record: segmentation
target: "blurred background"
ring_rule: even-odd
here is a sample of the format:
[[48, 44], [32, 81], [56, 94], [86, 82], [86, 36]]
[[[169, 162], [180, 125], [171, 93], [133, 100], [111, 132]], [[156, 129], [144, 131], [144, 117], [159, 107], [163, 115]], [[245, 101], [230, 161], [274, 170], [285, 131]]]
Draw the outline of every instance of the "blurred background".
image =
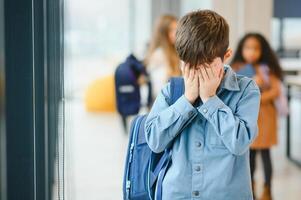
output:
[[[228, 1], [208, 0], [146, 0], [142, 1], [134, 0], [97, 1], [91, 0], [83, 2], [76, 0], [65, 0], [65, 86], [66, 108], [65, 112], [66, 132], [66, 195], [71, 199], [121, 199], [121, 187], [124, 163], [128, 139], [128, 134], [124, 134], [120, 116], [116, 111], [116, 107], [112, 104], [112, 113], [102, 108], [101, 103], [111, 105], [103, 98], [110, 98], [110, 90], [115, 90], [109, 82], [119, 64], [124, 62], [127, 56], [132, 53], [139, 59], [145, 59], [156, 21], [161, 15], [170, 14], [178, 18], [190, 11], [198, 9], [210, 9], [214, 10], [226, 18], [230, 26], [230, 47], [235, 50], [239, 39], [247, 32], [259, 32], [266, 37], [279, 57], [283, 69], [287, 75], [298, 75], [301, 68], [301, 16], [297, 5], [301, 6], [298, 1], [261, 0], [232, 0]], [[299, 189], [301, 185], [301, 169], [287, 158], [286, 151], [286, 119], [281, 117], [278, 129], [279, 139], [279, 145], [272, 148], [272, 155], [274, 166], [274, 199], [298, 199], [301, 194]], [[300, 99], [293, 97], [291, 103], [291, 156], [301, 162], [301, 138], [299, 130], [300, 112]], [[89, 105], [89, 98], [99, 98], [97, 105]], [[262, 171], [260, 167], [256, 176], [263, 182]], [[146, 97], [142, 88], [142, 99]], [[95, 97], [88, 92], [98, 93]], [[140, 113], [144, 111], [142, 106]]]
[[[149, 78], [136, 85], [139, 89], [139, 110], [125, 116], [121, 115], [117, 108], [116, 79], [118, 67], [132, 54], [139, 63], [153, 66], [151, 62], [143, 62], [147, 58], [153, 58], [150, 52], [160, 17], [166, 14], [175, 17], [175, 21], [190, 11], [201, 9], [211, 9], [223, 16], [228, 21], [230, 28], [230, 46], [235, 52], [239, 41], [246, 33], [253, 32], [261, 33], [267, 39], [278, 58], [285, 75], [283, 83], [286, 88], [290, 112], [289, 116], [278, 117], [278, 145], [272, 147], [271, 152], [273, 167], [273, 176], [272, 193], [275, 200], [299, 200], [301, 195], [301, 62], [301, 2], [297, 0], [181, 0], [66, 0], [44, 1], [33, 3], [27, 0], [22, 2], [17, 0], [9, 1], [1, 0], [1, 9], [6, 11], [1, 13], [0, 34], [0, 62], [1, 72], [0, 77], [1, 105], [7, 112], [1, 111], [1, 140], [7, 142], [1, 143], [1, 183], [2, 199], [114, 200], [122, 199], [122, 184], [130, 122], [136, 114], [147, 113], [151, 102], [156, 92], [148, 87], [147, 80], [154, 81], [161, 72], [151, 68], [138, 69], [139, 75], [150, 74]], [[264, 179], [261, 158], [257, 156], [258, 168], [255, 174], [259, 194], [263, 192], [262, 186]], [[23, 197], [13, 194], [13, 188], [21, 187]], [[20, 166], [30, 166], [18, 172]], [[155, 63], [161, 59], [159, 50], [159, 58], [154, 57]], [[18, 36], [17, 32], [24, 33]], [[23, 88], [28, 85], [28, 90]]]

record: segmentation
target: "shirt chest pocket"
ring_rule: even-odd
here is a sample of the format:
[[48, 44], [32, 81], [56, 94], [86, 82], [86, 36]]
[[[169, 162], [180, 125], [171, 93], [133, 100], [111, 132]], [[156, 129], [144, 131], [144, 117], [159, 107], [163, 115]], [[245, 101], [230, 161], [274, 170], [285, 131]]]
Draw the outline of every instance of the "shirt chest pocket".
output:
[[226, 148], [222, 140], [218, 135], [218, 134], [211, 124], [208, 122], [207, 122], [205, 127], [207, 135], [207, 143], [211, 146], [209, 147], [218, 148]]
[[[206, 133], [207, 137], [207, 144], [208, 144], [213, 148], [226, 148], [226, 146], [224, 144], [222, 138], [221, 140], [221, 136], [217, 135], [219, 134], [210, 123], [210, 122], [207, 121], [205, 128]], [[236, 104], [229, 105], [225, 100], [225, 103], [232, 111], [234, 113], [236, 108]]]

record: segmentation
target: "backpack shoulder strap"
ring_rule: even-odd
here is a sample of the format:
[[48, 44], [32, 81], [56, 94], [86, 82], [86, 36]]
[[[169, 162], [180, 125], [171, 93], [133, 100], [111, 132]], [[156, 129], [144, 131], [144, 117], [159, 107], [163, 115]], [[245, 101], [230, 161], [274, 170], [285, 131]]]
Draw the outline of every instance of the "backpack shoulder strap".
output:
[[177, 101], [177, 99], [181, 97], [184, 93], [184, 79], [181, 77], [172, 77], [170, 80], [170, 93], [171, 95], [169, 101], [169, 105], [171, 105]]

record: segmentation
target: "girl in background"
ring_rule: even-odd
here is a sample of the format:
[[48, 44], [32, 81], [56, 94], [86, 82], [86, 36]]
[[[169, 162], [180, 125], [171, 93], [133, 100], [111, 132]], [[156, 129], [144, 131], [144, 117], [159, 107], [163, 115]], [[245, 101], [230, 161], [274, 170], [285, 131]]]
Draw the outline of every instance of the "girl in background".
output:
[[174, 46], [175, 41], [175, 37], [177, 25], [177, 18], [171, 15], [162, 15], [158, 20], [156, 24], [147, 54], [146, 56], [145, 63], [147, 67], [147, 70], [150, 76], [150, 80], [152, 84], [153, 91], [152, 92], [153, 97], [156, 97], [158, 95], [162, 88], [167, 82], [169, 78], [173, 76], [177, 76], [181, 75], [181, 71], [179, 67], [179, 59]]
[[254, 72], [253, 77], [261, 91], [261, 100], [258, 121], [258, 135], [257, 137], [251, 146], [250, 153], [250, 164], [252, 181], [254, 200], [255, 198], [255, 193], [254, 189], [255, 185], [254, 178], [254, 174], [256, 166], [255, 157], [257, 153], [261, 154], [264, 170], [265, 181], [263, 193], [260, 200], [271, 200], [272, 198], [271, 190], [272, 174], [272, 165], [270, 151], [271, 147], [277, 144], [277, 111], [274, 103], [280, 94], [281, 86], [281, 81], [283, 77], [282, 71], [277, 58], [275, 54], [266, 39], [261, 34], [255, 33], [249, 33], [243, 37], [239, 43], [231, 65], [239, 74], [248, 71], [248, 76], [250, 76], [250, 70], [246, 70], [246, 68], [251, 68]]

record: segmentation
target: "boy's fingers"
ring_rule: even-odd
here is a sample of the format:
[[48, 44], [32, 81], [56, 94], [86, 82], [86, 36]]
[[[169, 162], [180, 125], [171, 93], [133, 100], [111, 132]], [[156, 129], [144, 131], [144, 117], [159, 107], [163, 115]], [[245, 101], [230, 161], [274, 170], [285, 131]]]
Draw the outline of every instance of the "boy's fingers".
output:
[[190, 68], [189, 64], [188, 63], [185, 65], [186, 69], [186, 78], [189, 78]]
[[184, 66], [184, 76], [187, 80], [188, 76], [188, 66], [187, 62]]
[[194, 69], [189, 69], [189, 80], [193, 80], [194, 74]]
[[211, 71], [211, 66], [208, 64], [206, 64], [205, 70], [207, 74], [208, 78], [208, 79], [212, 79], [214, 76]]
[[197, 73], [197, 71], [194, 67], [193, 71], [193, 75], [192, 80], [194, 81], [196, 77]]
[[207, 70], [207, 72], [208, 70], [211, 75], [211, 77], [215, 77], [214, 78], [218, 77], [218, 75], [214, 69], [213, 70], [213, 66], [210, 66], [210, 69]]
[[186, 63], [182, 68], [183, 77], [186, 78]]
[[220, 79], [222, 79], [224, 75], [225, 71], [224, 73], [224, 68], [221, 68], [220, 73]]
[[198, 72], [199, 74], [198, 70], [195, 70], [194, 81], [198, 82], [199, 80], [199, 75]]
[[220, 73], [220, 69], [215, 63], [213, 66], [212, 64], [212, 69], [215, 76], [216, 77], [220, 78], [219, 77]]
[[218, 74], [218, 78], [221, 79], [222, 79], [223, 75], [223, 70], [224, 69], [220, 68]]
[[207, 81], [209, 78], [205, 68], [207, 67], [205, 66], [204, 65], [201, 69], [201, 73], [204, 81]]
[[212, 64], [216, 67], [220, 65], [222, 65], [222, 61], [220, 57], [216, 58], [215, 58]]
[[180, 61], [180, 69], [182, 74], [184, 75], [185, 63], [182, 61]]
[[199, 69], [198, 72], [199, 81], [204, 82], [204, 79], [201, 69]]

